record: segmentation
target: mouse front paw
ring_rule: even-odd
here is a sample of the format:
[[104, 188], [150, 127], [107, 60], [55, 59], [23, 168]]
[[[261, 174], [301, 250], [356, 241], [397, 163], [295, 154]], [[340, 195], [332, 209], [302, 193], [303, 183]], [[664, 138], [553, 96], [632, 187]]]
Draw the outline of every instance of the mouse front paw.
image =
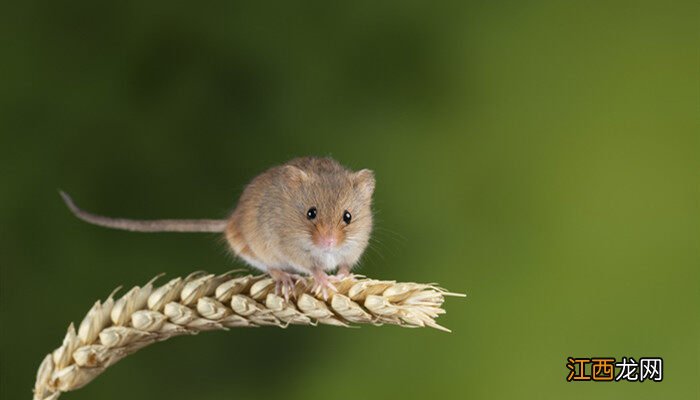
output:
[[312, 273], [313, 281], [311, 288], [311, 292], [316, 296], [321, 297], [326, 301], [328, 300], [330, 294], [338, 291], [331, 279], [323, 270], [319, 269], [315, 269]]
[[297, 282], [301, 277], [297, 275], [290, 273], [280, 269], [270, 268], [268, 272], [270, 276], [275, 282], [275, 294], [284, 297], [287, 302], [291, 298], [296, 298], [297, 296], [296, 292]]

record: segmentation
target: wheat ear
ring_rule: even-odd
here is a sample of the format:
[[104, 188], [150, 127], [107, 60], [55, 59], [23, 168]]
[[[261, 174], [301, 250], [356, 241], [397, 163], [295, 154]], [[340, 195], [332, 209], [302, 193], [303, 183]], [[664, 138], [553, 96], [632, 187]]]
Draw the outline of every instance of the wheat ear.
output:
[[267, 275], [233, 277], [229, 274], [217, 275], [196, 272], [184, 278], [175, 278], [159, 287], [154, 287], [155, 278], [142, 287], [136, 286], [114, 301], [115, 290], [104, 302], [98, 300], [88, 312], [76, 331], [73, 324], [69, 326], [63, 344], [45, 357], [38, 370], [34, 391], [34, 400], [54, 400], [63, 392], [74, 390], [84, 386], [118, 360], [152, 343], [175, 336], [236, 327], [311, 325], [323, 324], [345, 326], [355, 323], [390, 324], [408, 327], [430, 327], [450, 332], [435, 322], [435, 318], [446, 312], [441, 307], [445, 296], [461, 294], [450, 293], [432, 284], [402, 283], [369, 279], [363, 277], [347, 278], [335, 282], [337, 291], [325, 299], [312, 295], [310, 279], [297, 282], [295, 295], [288, 300], [276, 294], [274, 281]]

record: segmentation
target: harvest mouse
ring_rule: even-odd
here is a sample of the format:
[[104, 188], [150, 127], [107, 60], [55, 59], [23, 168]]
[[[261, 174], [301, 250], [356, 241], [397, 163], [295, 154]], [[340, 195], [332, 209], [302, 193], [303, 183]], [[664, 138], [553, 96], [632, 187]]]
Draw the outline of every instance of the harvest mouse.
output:
[[327, 298], [329, 291], [336, 290], [326, 272], [338, 268], [338, 275], [348, 276], [368, 245], [372, 228], [372, 197], [375, 186], [374, 173], [370, 170], [350, 171], [331, 158], [304, 157], [294, 159], [284, 164], [270, 168], [253, 179], [244, 190], [235, 209], [226, 220], [136, 220], [106, 217], [87, 212], [77, 207], [66, 193], [60, 192], [65, 203], [75, 216], [87, 222], [105, 227], [140, 232], [223, 232], [232, 252], [253, 267], [269, 274], [277, 282], [277, 290], [287, 297], [294, 293], [295, 281], [299, 274], [311, 275], [315, 280], [313, 291]]

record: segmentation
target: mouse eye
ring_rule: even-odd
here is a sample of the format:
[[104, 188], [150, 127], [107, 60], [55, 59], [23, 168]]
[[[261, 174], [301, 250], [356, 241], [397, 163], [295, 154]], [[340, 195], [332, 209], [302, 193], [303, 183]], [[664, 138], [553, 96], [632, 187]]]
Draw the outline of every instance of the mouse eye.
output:
[[352, 216], [349, 211], [345, 210], [343, 214], [343, 221], [347, 224], [349, 224], [351, 222]]
[[306, 214], [308, 219], [310, 220], [315, 219], [317, 215], [317, 211], [316, 207], [313, 207], [309, 209]]

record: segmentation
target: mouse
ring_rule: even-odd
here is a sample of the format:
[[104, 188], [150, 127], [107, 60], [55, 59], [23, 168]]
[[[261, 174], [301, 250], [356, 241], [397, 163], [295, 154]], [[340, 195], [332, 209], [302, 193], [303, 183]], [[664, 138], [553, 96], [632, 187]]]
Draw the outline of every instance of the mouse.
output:
[[[108, 217], [91, 213], [78, 207], [67, 193], [58, 191], [70, 211], [78, 218], [89, 223], [109, 228], [139, 232], [221, 232], [232, 254], [253, 268], [268, 274], [275, 282], [277, 291], [287, 299], [295, 294], [297, 282], [305, 276], [312, 276], [312, 293], [327, 299], [336, 289], [333, 282], [346, 277], [353, 277], [352, 270], [359, 262], [369, 243], [373, 225], [372, 199], [375, 188], [375, 176], [373, 170], [365, 169], [355, 171], [348, 169], [330, 157], [300, 157], [270, 168], [256, 176], [245, 187], [230, 215], [224, 219], [186, 219], [140, 220]], [[328, 275], [333, 271], [337, 271], [336, 275]]]

